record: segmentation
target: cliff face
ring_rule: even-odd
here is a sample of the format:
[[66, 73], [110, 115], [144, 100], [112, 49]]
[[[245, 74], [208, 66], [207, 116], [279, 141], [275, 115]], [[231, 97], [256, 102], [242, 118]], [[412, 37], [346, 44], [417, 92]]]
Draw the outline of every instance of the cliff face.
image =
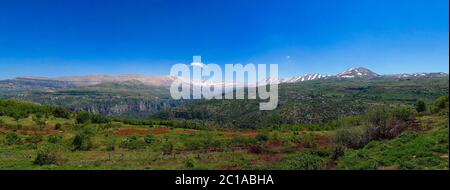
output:
[[183, 101], [167, 100], [137, 100], [131, 101], [129, 100], [125, 102], [116, 101], [112, 101], [96, 102], [91, 104], [75, 105], [66, 105], [66, 107], [72, 110], [79, 110], [86, 111], [92, 113], [110, 116], [118, 116], [134, 118], [144, 118], [151, 114], [156, 113], [168, 108], [172, 108], [178, 105], [183, 104]]

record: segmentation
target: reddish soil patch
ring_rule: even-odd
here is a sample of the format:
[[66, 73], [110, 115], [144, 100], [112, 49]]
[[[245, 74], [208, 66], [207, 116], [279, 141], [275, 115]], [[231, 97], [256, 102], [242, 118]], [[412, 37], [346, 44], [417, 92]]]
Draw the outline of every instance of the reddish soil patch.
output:
[[328, 137], [324, 136], [319, 136], [315, 139], [317, 140], [315, 140], [319, 147], [324, 148], [329, 146], [330, 144], [330, 139]]
[[286, 159], [279, 154], [263, 154], [265, 155], [261, 155], [258, 159], [254, 160], [251, 162], [253, 165], [260, 164], [272, 164], [281, 162], [285, 160]]
[[182, 129], [184, 130], [177, 130], [176, 132], [180, 134], [192, 134], [195, 132], [191, 130]]
[[[46, 136], [52, 134], [58, 134], [63, 133], [63, 131], [51, 129], [51, 127], [48, 127], [44, 129], [22, 129], [16, 130], [17, 133], [23, 135], [41, 135]], [[0, 126], [0, 132], [2, 133], [6, 133], [13, 130], [8, 129], [2, 126]]]
[[124, 128], [119, 128], [115, 133], [115, 135], [120, 136], [138, 135], [144, 135], [148, 133], [148, 130], [144, 129], [140, 129]]
[[161, 134], [165, 134], [171, 131], [171, 129], [169, 128], [152, 128], [152, 130], [151, 130], [153, 134], [157, 135]]
[[258, 135], [258, 132], [256, 131], [248, 131], [241, 133], [244, 135], [242, 136], [250, 137], [254, 137]]
[[324, 167], [325, 170], [331, 170], [336, 168], [337, 164], [336, 162], [330, 161], [331, 162], [327, 162]]
[[228, 137], [231, 137], [232, 138], [236, 136], [236, 133], [234, 132], [224, 132], [223, 134]]
[[293, 146], [295, 150], [301, 150], [305, 148], [307, 146], [302, 142], [297, 142], [297, 144], [296, 142], [294, 146]]
[[226, 166], [222, 169], [225, 170], [240, 170], [240, 167], [236, 165], [228, 165], [230, 166]]
[[266, 143], [266, 145], [268, 148], [279, 147], [283, 145], [283, 142], [281, 141], [270, 141]]

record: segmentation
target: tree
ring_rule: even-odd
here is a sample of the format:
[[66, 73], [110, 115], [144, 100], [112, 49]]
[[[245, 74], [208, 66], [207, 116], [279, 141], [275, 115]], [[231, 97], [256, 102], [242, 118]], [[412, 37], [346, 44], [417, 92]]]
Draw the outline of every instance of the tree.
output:
[[76, 118], [76, 122], [79, 124], [83, 124], [88, 122], [91, 118], [89, 114], [85, 112], [78, 112]]
[[80, 132], [76, 134], [76, 135], [72, 141], [73, 150], [75, 151], [76, 150], [86, 151], [92, 148], [93, 144], [89, 134], [85, 132]]
[[416, 104], [415, 109], [416, 107], [416, 111], [420, 113], [420, 112], [424, 112], [426, 109], [426, 104], [421, 100], [419, 100]]

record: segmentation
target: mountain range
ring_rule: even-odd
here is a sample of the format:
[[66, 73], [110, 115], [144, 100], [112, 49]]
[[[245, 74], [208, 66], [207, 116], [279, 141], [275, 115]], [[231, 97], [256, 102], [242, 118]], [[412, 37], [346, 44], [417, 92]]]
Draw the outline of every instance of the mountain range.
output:
[[[295, 123], [320, 121], [342, 115], [358, 113], [372, 100], [398, 102], [412, 104], [419, 98], [432, 99], [448, 92], [448, 73], [418, 73], [381, 75], [362, 67], [348, 69], [335, 75], [325, 75], [317, 73], [280, 79], [266, 79], [271, 82], [279, 83], [280, 105], [271, 117], [261, 117], [266, 114], [257, 110], [258, 101], [209, 101], [187, 100], [173, 100], [170, 95], [169, 86], [177, 78], [168, 76], [123, 75], [119, 76], [101, 75], [50, 78], [42, 77], [21, 77], [4, 80], [0, 80], [0, 98], [12, 99], [43, 104], [50, 104], [62, 106], [72, 110], [80, 110], [103, 115], [133, 118], [146, 118], [150, 115], [156, 114], [161, 118], [205, 119], [219, 120], [224, 123], [234, 123], [223, 118], [235, 118], [250, 117], [241, 121], [243, 126], [253, 126], [259, 118], [269, 119], [274, 117], [283, 118], [283, 122]], [[163, 113], [168, 117], [160, 117]], [[214, 85], [222, 85], [220, 82]], [[367, 102], [356, 102], [363, 100]], [[252, 84], [247, 87], [254, 87]], [[253, 125], [250, 121], [255, 121]]]
[[[177, 78], [172, 76], [148, 76], [132, 74], [133, 75], [121, 75], [117, 76], [109, 75], [97, 75], [83, 76], [61, 77], [54, 78], [40, 77], [20, 77], [4, 80], [0, 80], [0, 90], [51, 90], [65, 88], [90, 86], [105, 83], [120, 83], [134, 81], [149, 86], [168, 87]], [[307, 74], [298, 76], [283, 78], [277, 80], [273, 79], [267, 79], [266, 82], [285, 83], [295, 83], [313, 80], [326, 79], [364, 78], [375, 78], [379, 77], [384, 78], [400, 78], [404, 79], [421, 78], [448, 77], [447, 73], [440, 72], [430, 73], [406, 73], [381, 75], [363, 67], [358, 67], [356, 68], [350, 68], [342, 72], [335, 75], [328, 75], [317, 73]], [[193, 85], [200, 85], [201, 82], [193, 82]], [[217, 83], [213, 85], [224, 85], [224, 83]], [[250, 84], [249, 86], [254, 86], [255, 85]]]

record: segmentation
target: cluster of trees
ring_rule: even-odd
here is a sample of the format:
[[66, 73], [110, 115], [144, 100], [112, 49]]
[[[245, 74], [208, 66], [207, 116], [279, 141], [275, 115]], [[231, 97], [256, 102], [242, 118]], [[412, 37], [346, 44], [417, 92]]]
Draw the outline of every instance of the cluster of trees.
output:
[[[414, 127], [413, 117], [420, 113], [425, 112], [427, 105], [419, 100], [415, 107], [415, 109], [407, 107], [397, 108], [394, 109], [386, 107], [374, 107], [367, 112], [364, 116], [364, 122], [362, 126], [344, 126], [337, 130], [332, 139], [334, 144], [334, 153], [336, 158], [342, 155], [342, 151], [346, 148], [358, 149], [363, 147], [372, 140], [376, 140], [391, 139], [398, 136], [407, 129]], [[439, 98], [429, 106], [432, 111], [429, 113], [437, 113], [444, 112], [448, 114], [449, 101], [448, 96], [443, 96]]]
[[52, 116], [62, 118], [71, 118], [71, 112], [61, 107], [45, 105], [39, 105], [31, 103], [14, 101], [15, 100], [0, 100], [0, 116], [8, 116], [13, 118], [17, 120], [28, 117], [30, 115], [34, 115], [38, 117], [45, 117]]

